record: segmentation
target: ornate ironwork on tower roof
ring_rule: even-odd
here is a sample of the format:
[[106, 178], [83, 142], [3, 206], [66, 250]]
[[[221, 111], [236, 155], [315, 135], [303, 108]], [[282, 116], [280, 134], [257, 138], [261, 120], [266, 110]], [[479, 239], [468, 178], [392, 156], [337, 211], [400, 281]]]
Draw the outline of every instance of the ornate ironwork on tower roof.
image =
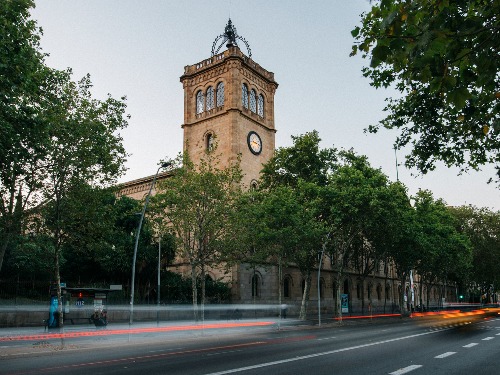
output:
[[213, 56], [219, 53], [220, 50], [224, 45], [227, 41], [226, 47], [238, 47], [237, 39], [244, 43], [247, 49], [248, 55], [251, 59], [251, 50], [249, 45], [247, 41], [242, 37], [238, 35], [236, 29], [232, 23], [231, 19], [229, 18], [228, 22], [225, 28], [224, 33], [220, 35], [215, 39], [213, 43], [211, 55]]

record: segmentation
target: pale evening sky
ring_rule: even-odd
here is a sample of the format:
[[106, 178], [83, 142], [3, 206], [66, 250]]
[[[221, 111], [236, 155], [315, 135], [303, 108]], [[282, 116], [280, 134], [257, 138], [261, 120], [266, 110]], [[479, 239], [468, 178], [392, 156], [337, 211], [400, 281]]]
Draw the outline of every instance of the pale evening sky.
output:
[[[291, 136], [317, 130], [322, 139], [322, 147], [353, 148], [357, 153], [367, 155], [372, 166], [381, 169], [392, 180], [396, 180], [395, 154], [393, 148], [396, 133], [383, 130], [377, 134], [365, 134], [363, 129], [383, 118], [384, 98], [395, 93], [389, 90], [376, 90], [369, 85], [369, 80], [362, 77], [361, 68], [369, 62], [358, 57], [349, 57], [353, 41], [350, 32], [360, 21], [360, 14], [369, 9], [369, 0], [314, 0], [310, 1], [284, 0], [141, 0], [37, 0], [32, 15], [44, 32], [41, 42], [43, 51], [50, 54], [46, 61], [49, 66], [60, 69], [72, 67], [75, 81], [87, 73], [91, 75], [94, 97], [104, 99], [108, 93], [117, 98], [126, 95], [130, 116], [129, 127], [122, 132], [125, 147], [130, 156], [127, 163], [128, 172], [120, 181], [126, 181], [154, 174], [160, 159], [174, 157], [182, 150], [183, 90], [179, 79], [186, 65], [191, 65], [210, 57], [213, 40], [223, 32], [230, 16], [239, 34], [249, 42], [254, 60], [264, 68], [275, 73], [275, 78], [279, 85], [275, 98], [276, 147], [292, 145]], [[399, 178], [414, 195], [419, 188], [431, 190], [436, 198], [442, 198], [450, 205], [468, 204], [500, 210], [500, 190], [485, 181], [495, 173], [492, 166], [459, 177], [456, 170], [440, 166], [428, 175], [415, 177], [416, 172], [399, 165]], [[404, 161], [404, 151], [398, 151], [399, 164]], [[246, 53], [244, 46], [240, 43], [241, 50]]]

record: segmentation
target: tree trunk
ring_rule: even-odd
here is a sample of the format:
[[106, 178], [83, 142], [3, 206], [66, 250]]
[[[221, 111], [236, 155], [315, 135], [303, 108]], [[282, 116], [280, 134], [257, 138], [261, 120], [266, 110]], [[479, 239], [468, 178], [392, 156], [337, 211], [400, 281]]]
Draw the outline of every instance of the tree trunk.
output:
[[310, 291], [311, 280], [311, 276], [310, 272], [308, 272], [305, 278], [305, 285], [303, 294], [302, 299], [301, 307], [299, 317], [300, 320], [305, 320], [307, 315], [307, 308], [309, 299]]
[[59, 255], [59, 251], [57, 248], [55, 251], [54, 257], [55, 255], [54, 262], [54, 274], [56, 281], [57, 292], [58, 306], [58, 311], [57, 309], [58, 317], [58, 327], [63, 328], [64, 325], [62, 299], [61, 287], [60, 272]]
[[343, 321], [342, 320], [342, 311], [341, 290], [341, 283], [342, 275], [339, 271], [339, 273], [337, 273], [336, 284], [336, 292], [335, 311], [335, 315], [339, 322]]
[[2, 238], [2, 243], [0, 249], [0, 272], [1, 272], [3, 263], [4, 255], [5, 257], [6, 250], [10, 241], [10, 238], [11, 236], [9, 232]]
[[282, 308], [283, 310], [282, 301], [282, 259], [283, 258], [279, 257], [278, 264], [278, 297], [279, 315], [279, 319], [283, 318], [282, 317]]
[[205, 310], [204, 309], [206, 293], [205, 272], [205, 268], [202, 264], [201, 271], [201, 317], [202, 322], [204, 322], [204, 314]]
[[386, 264], [384, 264], [384, 274], [385, 274], [383, 290], [384, 292], [384, 306], [383, 311], [384, 315], [386, 313], [387, 297], [387, 291], [388, 273], [388, 268]]
[[0, 273], [2, 269], [4, 257], [9, 244], [14, 236], [20, 233], [21, 228], [22, 206], [22, 201], [21, 188], [19, 188], [19, 194], [15, 198], [15, 192], [14, 185], [9, 187], [9, 202], [7, 208], [2, 200], [0, 211], [2, 222], [2, 226], [1, 230], [4, 234], [1, 239], [2, 243], [0, 249]]
[[399, 295], [400, 312], [403, 317], [407, 310], [406, 308], [406, 305], [405, 298], [404, 298], [406, 294], [406, 275], [404, 274], [400, 277], [401, 287], [401, 291]]
[[198, 319], [198, 314], [197, 297], [196, 272], [196, 266], [192, 264], [191, 267], [192, 290], [192, 297], [193, 309], [194, 319], [197, 323]]
[[360, 280], [361, 286], [360, 290], [361, 294], [361, 314], [363, 315], [365, 311], [364, 308], [365, 310], [365, 279], [363, 278], [361, 279]]

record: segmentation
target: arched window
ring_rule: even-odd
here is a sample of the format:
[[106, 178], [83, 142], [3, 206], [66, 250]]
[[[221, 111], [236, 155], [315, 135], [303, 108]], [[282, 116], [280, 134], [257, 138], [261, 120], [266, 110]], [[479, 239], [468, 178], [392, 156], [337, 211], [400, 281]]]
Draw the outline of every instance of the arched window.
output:
[[201, 90], [197, 92], [196, 97], [196, 113], [199, 114], [203, 112], [204, 110], [204, 97], [202, 92]]
[[324, 298], [325, 288], [325, 282], [323, 278], [321, 278], [320, 281], [320, 289], [319, 287], [320, 297], [321, 299]]
[[216, 101], [217, 107], [220, 107], [224, 105], [224, 98], [225, 100], [224, 93], [224, 84], [225, 83], [221, 82], [217, 85], [216, 94]]
[[259, 276], [256, 274], [255, 273], [252, 277], [252, 297], [257, 297], [260, 295], [259, 280]]
[[262, 94], [259, 94], [258, 99], [258, 104], [257, 106], [258, 114], [260, 117], [264, 117], [264, 98]]
[[377, 287], [376, 292], [377, 290], [377, 296], [378, 300], [381, 300], [382, 288], [381, 284], [378, 284]]
[[289, 277], [286, 277], [283, 282], [283, 296], [286, 298], [290, 298], [291, 296], [291, 281]]
[[360, 299], [361, 299], [361, 289], [362, 287], [360, 283], [357, 283], [356, 290], [357, 298]]
[[256, 94], [255, 90], [252, 89], [250, 92], [250, 110], [254, 113], [258, 112], [257, 111], [257, 107]]
[[214, 136], [212, 133], [208, 133], [206, 136], [206, 148], [207, 152], [211, 152], [213, 150], [214, 146]]
[[243, 84], [242, 87], [242, 103], [243, 107], [248, 109], [249, 104], [248, 93], [248, 88], [246, 84]]
[[214, 102], [214, 90], [212, 86], [211, 86], [207, 89], [206, 98], [206, 107], [207, 111], [212, 109], [215, 107]]

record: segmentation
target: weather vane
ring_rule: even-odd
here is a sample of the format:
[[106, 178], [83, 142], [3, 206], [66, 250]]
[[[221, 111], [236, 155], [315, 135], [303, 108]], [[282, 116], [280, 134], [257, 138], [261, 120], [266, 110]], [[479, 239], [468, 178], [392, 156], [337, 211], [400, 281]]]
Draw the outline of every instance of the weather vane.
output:
[[237, 41], [238, 40], [242, 41], [245, 45], [247, 49], [248, 55], [251, 59], [251, 50], [249, 45], [247, 41], [242, 37], [238, 35], [236, 29], [232, 23], [231, 19], [229, 18], [228, 22], [225, 28], [224, 34], [219, 35], [215, 40], [213, 44], [212, 49], [211, 56], [218, 54], [223, 45], [227, 42], [226, 47], [239, 47]]

